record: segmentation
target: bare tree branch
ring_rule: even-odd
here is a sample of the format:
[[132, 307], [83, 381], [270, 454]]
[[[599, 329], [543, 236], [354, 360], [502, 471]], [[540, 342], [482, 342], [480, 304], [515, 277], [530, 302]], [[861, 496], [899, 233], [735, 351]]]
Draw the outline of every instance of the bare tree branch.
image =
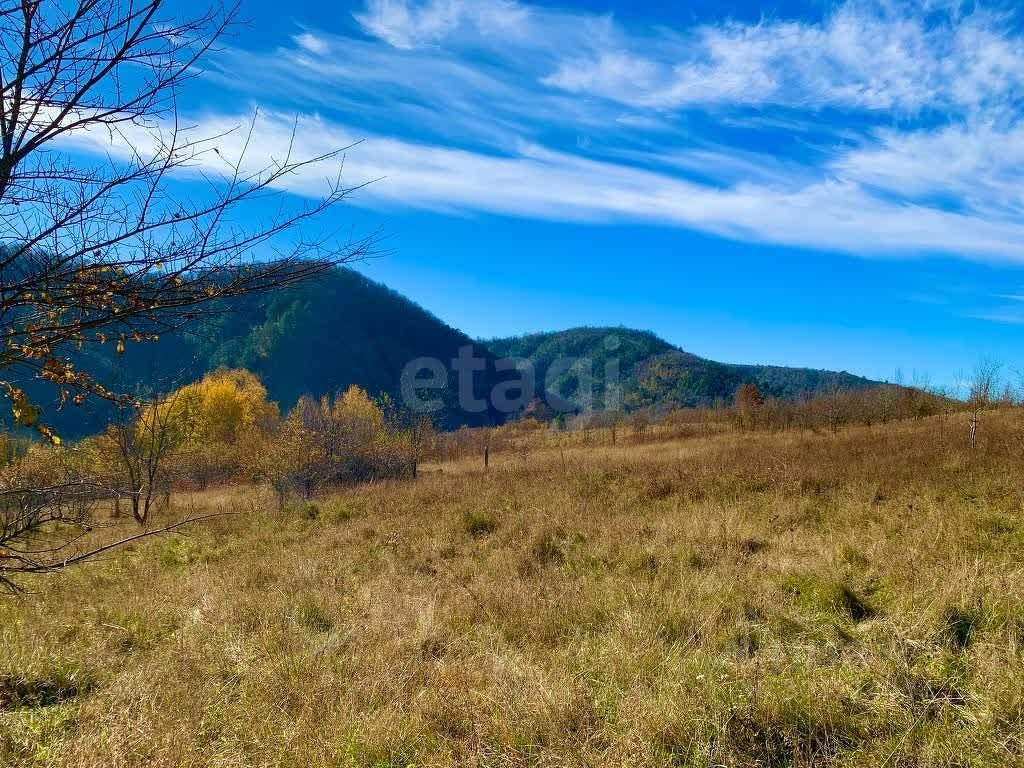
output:
[[[59, 440], [18, 382], [26, 376], [49, 381], [58, 391], [61, 408], [68, 399], [78, 405], [91, 395], [112, 399], [133, 416], [114, 432], [128, 483], [61, 465], [55, 477], [25, 478], [31, 463], [0, 468], [0, 586], [12, 587], [11, 574], [49, 572], [84, 560], [116, 545], [78, 551], [83, 539], [96, 524], [93, 513], [98, 500], [130, 496], [136, 521], [146, 526], [164, 455], [170, 449], [161, 407], [135, 408], [128, 394], [98, 380], [95, 372], [76, 368], [75, 352], [87, 345], [108, 344], [120, 353], [128, 343], [152, 343], [210, 313], [224, 311], [225, 299], [273, 290], [309, 279], [332, 267], [373, 253], [376, 237], [343, 240], [313, 231], [314, 221], [355, 192], [341, 181], [344, 148], [309, 157], [297, 156], [294, 127], [284, 157], [257, 161], [251, 149], [258, 113], [246, 124], [206, 134], [181, 120], [177, 108], [180, 91], [199, 73], [201, 61], [238, 22], [238, 5], [215, 3], [191, 18], [179, 18], [160, 0], [0, 0], [0, 393], [9, 401], [15, 423], [33, 427], [56, 444]], [[294, 178], [330, 168], [321, 197], [298, 203], [282, 191]], [[240, 213], [251, 203], [265, 204], [276, 199], [275, 213], [252, 225]], [[188, 174], [188, 193], [176, 180]]]
[[[276, 289], [314, 277], [329, 267], [371, 254], [377, 237], [343, 240], [310, 232], [312, 222], [356, 191], [342, 183], [340, 172], [326, 180], [322, 197], [300, 204], [286, 199], [281, 191], [290, 179], [325, 165], [340, 166], [346, 147], [311, 157], [294, 157], [294, 129], [285, 157], [254, 164], [249, 147], [258, 116], [231, 131], [205, 135], [179, 122], [176, 93], [200, 72], [199, 61], [237, 21], [238, 5], [215, 5], [195, 18], [179, 19], [165, 11], [164, 1], [104, 0], [0, 0], [0, 147], [0, 318], [5, 336], [0, 340], [0, 391], [13, 403], [16, 422], [43, 424], [12, 377], [17, 373], [43, 377], [61, 388], [61, 402], [71, 393], [116, 396], [86, 371], [74, 370], [67, 351], [86, 344], [151, 342], [212, 310], [220, 299]], [[67, 141], [100, 134], [110, 138], [107, 158], [88, 161], [70, 153]], [[243, 226], [236, 214], [246, 203], [280, 198], [278, 212], [255, 225]], [[202, 180], [202, 194], [177, 194], [171, 179], [185, 171]], [[238, 130], [246, 135], [237, 156], [230, 159], [220, 146]], [[223, 170], [212, 173], [215, 158]]]

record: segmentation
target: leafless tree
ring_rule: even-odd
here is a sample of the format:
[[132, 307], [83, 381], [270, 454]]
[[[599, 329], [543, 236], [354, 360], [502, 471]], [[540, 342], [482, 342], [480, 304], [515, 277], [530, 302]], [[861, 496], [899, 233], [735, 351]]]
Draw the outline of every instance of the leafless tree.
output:
[[830, 430], [834, 434], [838, 433], [840, 427], [846, 420], [845, 408], [846, 404], [843, 397], [843, 393], [837, 384], [831, 383], [819, 398]]
[[411, 437], [410, 444], [410, 452], [411, 472], [413, 479], [417, 477], [419, 464], [429, 453], [436, 442], [437, 436], [431, 416], [427, 414], [418, 414], [410, 416], [411, 426], [410, 433]]
[[982, 411], [990, 407], [995, 399], [996, 389], [998, 385], [1001, 366], [997, 361], [990, 359], [983, 359], [978, 362], [971, 379], [968, 400], [971, 414], [970, 427], [971, 448], [976, 448], [981, 415]]
[[734, 397], [734, 407], [738, 423], [745, 429], [753, 429], [756, 425], [757, 420], [765, 403], [765, 399], [756, 384], [748, 382], [741, 385], [737, 390]]
[[[18, 375], [37, 375], [54, 383], [62, 397], [80, 402], [91, 392], [110, 397], [116, 395], [71, 362], [66, 351], [80, 345], [151, 341], [210, 310], [216, 300], [290, 285], [368, 252], [373, 240], [344, 241], [310, 236], [303, 225], [346, 198], [352, 191], [335, 175], [319, 200], [290, 205], [280, 191], [289, 179], [339, 157], [343, 149], [315, 157], [296, 157], [291, 145], [282, 157], [255, 164], [249, 146], [255, 122], [237, 128], [241, 147], [234, 157], [220, 147], [229, 134], [205, 135], [180, 123], [176, 105], [179, 92], [198, 73], [200, 60], [236, 22], [237, 6], [214, 6], [198, 17], [183, 20], [166, 11], [163, 0], [0, 0], [0, 289], [0, 319], [6, 331], [0, 351], [0, 390], [12, 403], [16, 422], [43, 426], [39, 411], [16, 383]], [[236, 212], [247, 202], [278, 196], [277, 214], [252, 227], [241, 226]], [[78, 140], [109, 140], [105, 158], [91, 161], [69, 151]], [[188, 170], [202, 185], [202, 193], [177, 194], [171, 179]]]
[[52, 531], [73, 528], [79, 532], [88, 527], [98, 490], [95, 484], [82, 477], [67, 463], [49, 463], [44, 466], [22, 457], [6, 463], [0, 470], [0, 589], [14, 590], [11, 574], [45, 570], [48, 564], [61, 557], [64, 551], [73, 548], [76, 537], [53, 536]]
[[127, 497], [133, 518], [139, 525], [146, 526], [149, 522], [154, 504], [161, 492], [169, 493], [169, 480], [166, 476], [166, 462], [177, 443], [173, 416], [175, 395], [168, 398], [156, 397], [144, 408], [124, 408], [120, 417], [109, 429], [108, 436], [114, 445], [119, 469], [115, 490], [118, 500], [123, 496]]
[[[127, 404], [128, 398], [76, 365], [76, 349], [107, 343], [120, 353], [128, 343], [158, 342], [159, 336], [221, 309], [225, 299], [295, 284], [372, 251], [375, 239], [343, 239], [311, 233], [311, 221], [346, 199], [355, 190], [342, 184], [340, 171], [343, 148], [313, 157], [298, 157], [293, 139], [281, 156], [258, 162], [249, 151], [257, 118], [232, 130], [209, 133], [186, 123], [176, 107], [183, 88], [201, 72], [200, 62], [237, 23], [238, 6], [215, 4], [192, 18], [181, 18], [159, 0], [0, 0], [0, 329], [0, 393], [9, 400], [14, 421], [59, 442], [21, 385], [29, 377], [51, 382], [62, 406], [69, 400], [80, 405], [90, 394]], [[18, 542], [87, 524], [84, 505], [94, 490], [87, 479], [66, 479], [51, 484], [0, 487], [3, 533], [0, 537], [0, 578], [17, 571], [49, 571], [76, 538], [47, 545], [50, 558], [19, 553]], [[326, 179], [322, 197], [302, 204], [282, 195], [288, 180], [320, 169]], [[246, 226], [239, 210], [255, 200], [276, 212], [257, 224]], [[145, 500], [134, 515], [143, 523], [149, 518]], [[191, 181], [186, 195], [176, 180], [185, 172]], [[89, 553], [79, 552], [58, 562], [76, 563]]]

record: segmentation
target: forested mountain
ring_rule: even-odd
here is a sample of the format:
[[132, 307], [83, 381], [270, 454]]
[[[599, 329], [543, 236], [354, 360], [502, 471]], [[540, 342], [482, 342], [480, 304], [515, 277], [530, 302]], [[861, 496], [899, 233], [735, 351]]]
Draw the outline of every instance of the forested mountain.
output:
[[[77, 366], [96, 373], [99, 381], [117, 391], [166, 391], [195, 380], [216, 367], [245, 367], [259, 375], [272, 398], [286, 411], [302, 394], [333, 394], [357, 383], [375, 396], [386, 392], [399, 402], [402, 370], [409, 361], [424, 357], [434, 358], [449, 366], [461, 347], [471, 345], [476, 355], [488, 361], [487, 369], [475, 375], [477, 393], [486, 394], [494, 381], [493, 360], [488, 350], [406, 298], [350, 269], [336, 269], [312, 282], [269, 295], [242, 297], [213, 308], [205, 319], [184, 331], [163, 335], [157, 343], [127, 343], [124, 354], [115, 354], [112, 343], [78, 352]], [[20, 383], [44, 409], [46, 421], [68, 438], [100, 431], [114, 413], [110, 405], [92, 398], [80, 409], [69, 404], [57, 412], [54, 389], [46, 383], [27, 380]], [[450, 376], [448, 388], [430, 394], [444, 400], [444, 407], [434, 415], [436, 425], [447, 428], [498, 423], [504, 417], [489, 408], [482, 413], [468, 413], [459, 408], [454, 376]]]
[[[204, 321], [153, 343], [127, 343], [124, 354], [115, 354], [112, 344], [89, 348], [78, 354], [77, 366], [93, 372], [103, 384], [117, 391], [167, 391], [202, 377], [207, 372], [221, 366], [247, 368], [260, 376], [272, 398], [286, 411], [302, 394], [333, 394], [357, 383], [374, 395], [386, 393], [399, 403], [402, 369], [415, 358], [433, 358], [449, 368], [448, 388], [434, 393], [445, 405], [433, 416], [438, 427], [448, 428], [499, 423], [509, 416], [490, 407], [476, 414], [458, 406], [457, 374], [450, 370], [452, 361], [467, 344], [487, 368], [475, 374], [475, 395], [485, 397], [502, 375], [495, 373], [494, 360], [503, 357], [526, 358], [536, 367], [539, 394], [545, 394], [545, 379], [554, 392], [573, 392], [580, 370], [552, 371], [554, 361], [567, 358], [586, 358], [592, 365], [596, 408], [602, 408], [607, 367], [617, 365], [626, 408], [694, 406], [730, 400], [740, 384], [751, 381], [767, 395], [789, 398], [834, 387], [845, 389], [869, 387], [873, 382], [848, 374], [803, 369], [729, 365], [694, 357], [648, 332], [619, 328], [583, 328], [478, 343], [399, 294], [351, 270], [337, 269], [310, 283], [267, 296], [248, 296], [219, 305]], [[44, 409], [44, 418], [66, 438], [99, 432], [114, 414], [111, 405], [92, 399], [80, 409], [69, 404], [57, 411], [53, 387], [31, 379], [21, 383]]]
[[561, 393], [573, 392], [581, 377], [580, 369], [550, 368], [557, 359], [576, 358], [587, 362], [584, 368], [592, 376], [596, 408], [604, 404], [606, 377], [617, 377], [622, 389], [623, 405], [628, 409], [688, 407], [730, 401], [740, 384], [752, 382], [767, 396], [793, 398], [834, 389], [850, 390], [878, 386], [876, 382], [844, 372], [769, 366], [725, 364], [701, 358], [675, 347], [650, 332], [621, 328], [582, 327], [562, 331], [483, 341], [497, 357], [516, 357], [531, 361], [544, 388]]
[[[431, 358], [449, 366], [462, 347], [472, 346], [475, 355], [487, 360], [487, 369], [476, 375], [475, 391], [484, 396], [493, 384], [493, 359], [488, 350], [400, 294], [353, 271], [339, 270], [297, 289], [278, 293], [263, 302], [249, 301], [219, 317], [217, 329], [197, 342], [198, 352], [206, 369], [221, 366], [246, 368], [260, 375], [272, 398], [289, 408], [302, 394], [320, 395], [338, 392], [356, 383], [375, 395], [386, 393], [399, 402], [402, 372], [407, 364], [419, 358]], [[490, 410], [479, 413], [463, 413], [459, 408], [454, 376], [449, 376], [448, 387], [437, 394], [446, 404], [435, 416], [438, 425], [447, 427], [498, 423], [502, 416]]]

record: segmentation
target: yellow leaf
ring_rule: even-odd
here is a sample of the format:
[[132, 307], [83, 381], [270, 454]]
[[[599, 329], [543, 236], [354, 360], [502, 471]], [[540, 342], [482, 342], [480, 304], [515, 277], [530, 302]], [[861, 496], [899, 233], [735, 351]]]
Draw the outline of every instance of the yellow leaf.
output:
[[16, 423], [25, 426], [33, 426], [38, 420], [40, 413], [40, 409], [31, 403], [27, 395], [19, 389], [15, 389], [10, 396], [12, 401], [12, 413]]

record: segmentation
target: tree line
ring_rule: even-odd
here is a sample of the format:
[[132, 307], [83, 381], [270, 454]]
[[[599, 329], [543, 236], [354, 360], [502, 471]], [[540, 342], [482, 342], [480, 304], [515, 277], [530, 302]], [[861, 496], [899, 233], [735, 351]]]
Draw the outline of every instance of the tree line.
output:
[[168, 529], [154, 526], [154, 514], [168, 505], [172, 493], [184, 490], [201, 490], [215, 484], [258, 483], [272, 487], [282, 508], [292, 498], [308, 499], [325, 486], [415, 476], [422, 446], [434, 431], [428, 420], [404, 416], [386, 395], [376, 399], [356, 385], [332, 397], [303, 397], [289, 412], [282, 414], [256, 375], [241, 369], [218, 369], [200, 380], [151, 401], [130, 403], [103, 433], [69, 445], [0, 437], [0, 496], [4, 501], [0, 530], [0, 583], [13, 588], [12, 574], [52, 570], [90, 554], [85, 534], [99, 526], [116, 525], [120, 517], [135, 519], [141, 533]]

